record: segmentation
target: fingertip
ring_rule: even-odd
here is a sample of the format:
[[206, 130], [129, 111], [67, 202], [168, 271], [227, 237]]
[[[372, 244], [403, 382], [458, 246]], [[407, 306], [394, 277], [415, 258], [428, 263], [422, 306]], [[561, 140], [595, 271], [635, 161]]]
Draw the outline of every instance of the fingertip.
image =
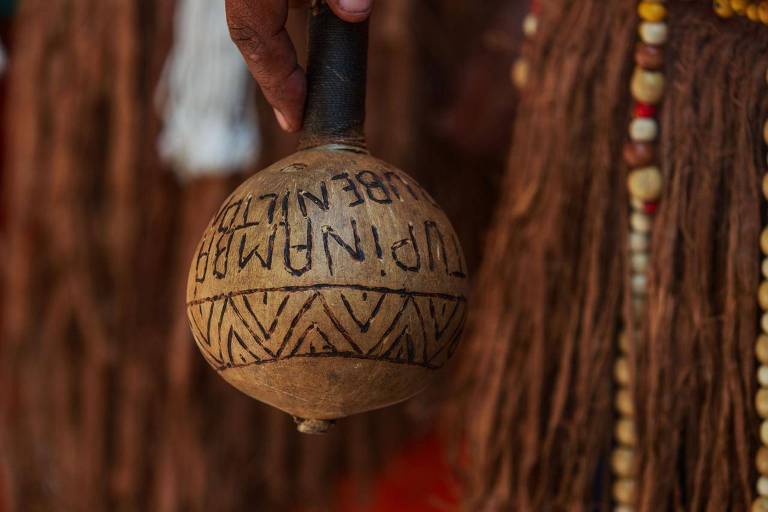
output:
[[277, 121], [281, 129], [289, 133], [295, 131], [292, 126], [282, 112], [276, 108], [274, 108], [274, 114]]
[[365, 21], [370, 15], [373, 8], [373, 0], [327, 0], [331, 8], [337, 16], [345, 21], [355, 23]]
[[290, 133], [296, 132], [300, 130], [302, 126], [304, 105], [306, 93], [306, 78], [302, 69], [297, 66], [294, 70], [280, 85], [280, 92], [274, 96], [273, 107], [277, 121], [283, 130]]

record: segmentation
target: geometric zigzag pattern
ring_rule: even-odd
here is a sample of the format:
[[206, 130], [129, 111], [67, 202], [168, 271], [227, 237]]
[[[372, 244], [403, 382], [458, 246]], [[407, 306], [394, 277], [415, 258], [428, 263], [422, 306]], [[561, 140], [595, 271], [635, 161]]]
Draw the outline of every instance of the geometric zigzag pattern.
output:
[[350, 285], [316, 285], [312, 286], [246, 290], [193, 301], [186, 305], [196, 342], [210, 364], [219, 370], [266, 363], [297, 357], [336, 357], [380, 360], [435, 369], [444, 365], [457, 348], [466, 319], [466, 302], [465, 297]]

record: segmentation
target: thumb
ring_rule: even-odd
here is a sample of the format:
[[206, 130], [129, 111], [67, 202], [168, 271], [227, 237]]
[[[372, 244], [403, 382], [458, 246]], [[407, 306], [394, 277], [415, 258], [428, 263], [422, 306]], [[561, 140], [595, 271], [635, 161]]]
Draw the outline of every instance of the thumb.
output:
[[326, 0], [329, 6], [338, 17], [347, 22], [360, 22], [366, 20], [369, 16], [373, 8], [373, 0]]

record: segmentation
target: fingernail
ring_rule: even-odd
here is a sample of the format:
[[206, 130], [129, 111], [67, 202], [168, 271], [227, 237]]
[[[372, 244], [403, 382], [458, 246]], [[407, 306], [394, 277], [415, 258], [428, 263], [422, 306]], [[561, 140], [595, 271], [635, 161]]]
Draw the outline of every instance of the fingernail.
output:
[[292, 131], [290, 126], [285, 117], [278, 109], [274, 108], [274, 113], [277, 120], [280, 126], [283, 130], [288, 132]]
[[339, 5], [342, 10], [352, 13], [364, 13], [369, 11], [371, 7], [371, 0], [339, 0]]

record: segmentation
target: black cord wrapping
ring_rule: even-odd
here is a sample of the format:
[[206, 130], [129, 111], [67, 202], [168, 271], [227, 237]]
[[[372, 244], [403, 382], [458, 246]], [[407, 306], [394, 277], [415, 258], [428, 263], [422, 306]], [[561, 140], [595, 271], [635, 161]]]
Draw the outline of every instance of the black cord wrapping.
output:
[[313, 2], [309, 25], [309, 45], [307, 71], [308, 89], [303, 129], [299, 148], [304, 149], [326, 144], [342, 144], [365, 148], [364, 129], [368, 41], [368, 21], [357, 23], [348, 23], [337, 17], [323, 1]]

